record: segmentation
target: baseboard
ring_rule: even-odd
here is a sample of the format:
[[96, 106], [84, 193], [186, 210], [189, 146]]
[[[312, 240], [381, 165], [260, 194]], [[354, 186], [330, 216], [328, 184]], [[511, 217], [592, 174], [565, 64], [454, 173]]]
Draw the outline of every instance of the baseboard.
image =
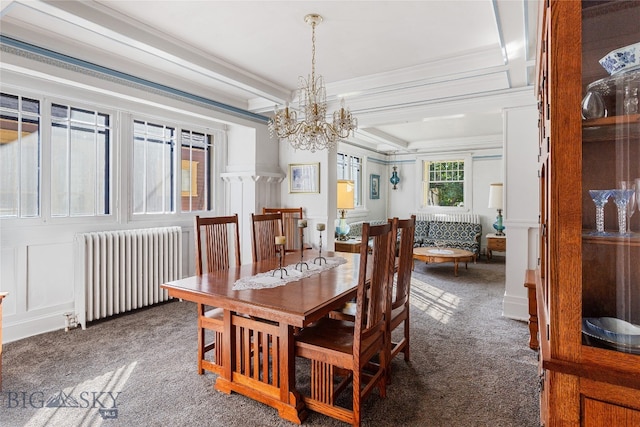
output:
[[57, 313], [50, 313], [36, 318], [32, 318], [22, 321], [11, 322], [10, 317], [3, 320], [3, 329], [2, 334], [3, 342], [7, 343], [11, 342], [48, 332], [59, 330], [65, 328], [65, 318], [64, 313], [68, 312], [73, 310], [64, 310]]
[[503, 299], [503, 310], [502, 314], [503, 316], [511, 319], [524, 321], [528, 321], [529, 317], [528, 306], [528, 297], [517, 297], [513, 296], [505, 295]]

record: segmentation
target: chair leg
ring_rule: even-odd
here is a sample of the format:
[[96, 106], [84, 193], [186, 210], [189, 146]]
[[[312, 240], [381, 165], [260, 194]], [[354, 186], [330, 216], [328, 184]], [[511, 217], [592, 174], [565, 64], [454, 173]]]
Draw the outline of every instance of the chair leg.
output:
[[202, 362], [204, 358], [205, 333], [205, 329], [199, 326], [198, 327], [198, 340], [197, 347], [198, 345], [197, 352], [197, 367], [199, 375], [203, 375], [204, 371]]
[[405, 344], [403, 350], [404, 356], [404, 360], [407, 362], [411, 361], [410, 360], [410, 341], [409, 318], [409, 314], [407, 314], [407, 317], [404, 322], [404, 330]]
[[[379, 393], [381, 398], [386, 398], [387, 373], [387, 369], [389, 369], [390, 363], [391, 360], [388, 357], [389, 354], [387, 350], [380, 351], [380, 362], [379, 369], [382, 370], [381, 378], [378, 382]], [[385, 348], [389, 350], [389, 346], [385, 345]]]
[[197, 308], [198, 322], [197, 341], [197, 371], [199, 375], [203, 375], [204, 372], [202, 364], [202, 361], [204, 357], [205, 333], [204, 328], [202, 328], [200, 319], [204, 314], [205, 305], [197, 303]]
[[[391, 338], [391, 334], [389, 330], [386, 336], [387, 340], [387, 344], [385, 345], [383, 353], [385, 354], [386, 363], [385, 368], [385, 379], [386, 383], [391, 384], [391, 371], [392, 351], [394, 344]], [[380, 362], [382, 367], [383, 360], [381, 360]]]
[[361, 392], [360, 388], [361, 372], [361, 368], [359, 373], [353, 372], [353, 381], [352, 385], [353, 389], [353, 418], [352, 425], [355, 427], [360, 427], [361, 423]]

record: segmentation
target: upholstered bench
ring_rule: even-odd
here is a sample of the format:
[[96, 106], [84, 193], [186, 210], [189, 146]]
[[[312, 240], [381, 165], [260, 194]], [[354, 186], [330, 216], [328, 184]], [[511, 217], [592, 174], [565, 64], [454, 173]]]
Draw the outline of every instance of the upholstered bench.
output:
[[423, 247], [434, 247], [439, 246], [467, 250], [473, 253], [476, 258], [480, 255], [480, 241], [482, 233], [482, 224], [459, 222], [421, 221], [427, 223], [425, 226], [420, 228], [420, 234], [418, 234], [418, 227], [416, 227], [415, 240], [415, 245]]
[[[417, 220], [414, 237], [414, 247], [431, 247], [440, 246], [467, 250], [474, 253], [476, 259], [480, 253], [480, 244], [482, 232], [482, 227], [480, 223], [439, 221]], [[368, 222], [372, 225], [385, 224], [387, 220], [370, 220], [372, 221], [360, 221], [349, 224], [351, 228], [347, 236], [351, 239], [360, 239], [362, 232], [362, 223]]]

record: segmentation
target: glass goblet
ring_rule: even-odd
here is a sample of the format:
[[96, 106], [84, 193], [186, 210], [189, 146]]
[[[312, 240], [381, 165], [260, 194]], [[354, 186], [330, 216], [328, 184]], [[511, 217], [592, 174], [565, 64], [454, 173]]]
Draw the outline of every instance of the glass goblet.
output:
[[632, 181], [620, 181], [620, 188], [624, 190], [632, 190], [632, 194], [626, 207], [627, 227], [626, 232], [629, 233], [631, 232], [631, 226], [630, 219], [633, 215], [635, 211], [637, 202], [637, 198], [636, 193], [637, 190], [635, 181], [631, 180]]
[[604, 233], [604, 207], [612, 193], [612, 190], [589, 190], [589, 193], [596, 207], [596, 233]]
[[631, 198], [631, 196], [635, 194], [635, 190], [625, 189], [617, 189], [613, 190], [610, 190], [617, 208], [619, 233], [623, 234], [627, 232], [627, 207]]

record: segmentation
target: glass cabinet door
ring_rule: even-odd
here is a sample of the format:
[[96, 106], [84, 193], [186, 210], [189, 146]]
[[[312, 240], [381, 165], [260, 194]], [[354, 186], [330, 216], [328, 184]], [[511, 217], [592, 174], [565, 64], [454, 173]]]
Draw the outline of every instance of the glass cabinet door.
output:
[[586, 2], [582, 1], [582, 85], [583, 89], [582, 114], [582, 344], [627, 353], [640, 355], [640, 203], [640, 116], [638, 108], [640, 85], [640, 2]]

